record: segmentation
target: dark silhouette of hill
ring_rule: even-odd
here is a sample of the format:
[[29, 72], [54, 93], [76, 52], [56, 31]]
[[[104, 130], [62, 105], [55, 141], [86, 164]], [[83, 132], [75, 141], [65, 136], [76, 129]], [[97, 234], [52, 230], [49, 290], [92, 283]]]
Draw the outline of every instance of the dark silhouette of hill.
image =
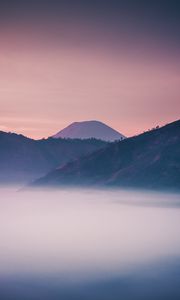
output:
[[107, 144], [104, 142], [99, 140], [91, 139], [82, 140], [76, 139], [73, 140], [69, 139], [56, 139], [50, 138], [46, 139], [36, 140], [31, 139], [24, 136], [13, 133], [8, 133], [0, 131], [0, 182], [17, 182], [24, 181], [26, 182], [44, 175], [48, 172], [59, 166], [61, 166], [69, 161], [73, 160], [78, 157], [92, 152], [105, 146]]
[[89, 155], [69, 163], [62, 167], [57, 169], [34, 183], [34, 185], [80, 185], [107, 186], [136, 187], [154, 189], [180, 189], [180, 119], [161, 128], [155, 129], [134, 137], [126, 139], [120, 142], [116, 142]]

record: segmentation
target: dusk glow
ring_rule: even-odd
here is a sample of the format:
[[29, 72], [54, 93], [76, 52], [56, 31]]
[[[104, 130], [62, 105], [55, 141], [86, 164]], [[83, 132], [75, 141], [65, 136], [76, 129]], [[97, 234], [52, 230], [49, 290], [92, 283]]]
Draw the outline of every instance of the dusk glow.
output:
[[[39, 2], [39, 6], [34, 3], [23, 5], [20, 0], [19, 6], [13, 8], [1, 3], [0, 40], [0, 129], [4, 131], [13, 131], [35, 138], [48, 137], [74, 121], [95, 120], [103, 121], [126, 135], [130, 136], [157, 125], [162, 125], [179, 118], [180, 74], [180, 47], [178, 31], [179, 20], [174, 16], [178, 13], [172, 3], [171, 11], [164, 5], [159, 13], [154, 3], [145, 9], [139, 10], [139, 3], [136, 8], [130, 4], [120, 4], [121, 1], [112, 1], [112, 6], [109, 11], [108, 1], [103, 1], [103, 8], [98, 3], [94, 6], [87, 1], [77, 1], [77, 5], [71, 4], [68, 8], [64, 1], [52, 1], [54, 5], [50, 6], [50, 1]], [[152, 22], [151, 15], [155, 15]], [[134, 17], [138, 14], [138, 18]]]
[[176, 300], [180, 299], [180, 140], [180, 0], [0, 0], [0, 300]]

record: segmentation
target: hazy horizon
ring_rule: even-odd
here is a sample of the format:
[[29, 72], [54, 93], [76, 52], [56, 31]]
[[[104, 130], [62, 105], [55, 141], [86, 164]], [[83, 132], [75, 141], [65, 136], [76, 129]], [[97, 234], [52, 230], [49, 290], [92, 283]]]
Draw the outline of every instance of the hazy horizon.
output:
[[[24, 133], [22, 129], [22, 132], [18, 130], [16, 131], [12, 129], [11, 131], [10, 129], [5, 126], [0, 127], [0, 131], [2, 131], [8, 133], [22, 134], [24, 136], [31, 139], [37, 140], [45, 138], [45, 139], [51, 137], [55, 134], [56, 134], [60, 131], [64, 129], [70, 125], [76, 122], [93, 121], [98, 121], [102, 122], [99, 120], [81, 120], [77, 121], [74, 121], [70, 123], [68, 123], [66, 127], [66, 124], [65, 127], [61, 128], [55, 132], [54, 132], [49, 135], [46, 134], [42, 136], [35, 137]], [[125, 137], [128, 138], [133, 137], [133, 136], [141, 134], [154, 128], [157, 126], [160, 127], [162, 127], [166, 125], [179, 120], [179, 118], [176, 120], [171, 120], [170, 122], [166, 123], [157, 122], [157, 123], [152, 126], [149, 127], [141, 130], [141, 129], [137, 132], [131, 135]], [[108, 126], [109, 126], [116, 131], [123, 135], [123, 132], [118, 131], [117, 129], [111, 126], [107, 123], [101, 122], [103, 123]], [[158, 125], [161, 124], [160, 126]]]
[[[180, 295], [180, 119], [180, 1], [174, 0], [0, 0], [0, 300], [166, 300], [180, 300]], [[99, 121], [83, 124], [70, 124], [84, 121]]]
[[21, 1], [15, 0], [10, 4], [6, 1], [0, 1], [0, 36], [1, 40], [0, 51], [0, 130], [17, 132], [36, 139], [50, 136], [75, 121], [96, 119], [103, 122], [127, 136], [131, 136], [158, 125], [163, 125], [179, 118], [180, 52], [179, 27], [180, 29], [179, 6], [178, 1], [125, 1], [121, 0], [103, 1], [57, 1], [53, 0], [49, 1]]

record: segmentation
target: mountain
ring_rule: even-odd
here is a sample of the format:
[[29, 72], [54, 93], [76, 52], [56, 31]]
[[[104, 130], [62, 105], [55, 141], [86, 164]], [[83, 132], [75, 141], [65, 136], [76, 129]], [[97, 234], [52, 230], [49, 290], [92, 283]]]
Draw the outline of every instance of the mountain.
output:
[[107, 143], [102, 141], [93, 139], [85, 140], [80, 140], [76, 139], [72, 140], [47, 138], [49, 139], [34, 140], [24, 136], [13, 133], [8, 133], [0, 131], [0, 182], [18, 182], [22, 181], [26, 182], [44, 175], [55, 168], [64, 164], [81, 156], [92, 152], [105, 146]]
[[92, 121], [74, 122], [53, 136], [53, 138], [73, 138], [71, 139], [78, 138], [82, 139], [93, 138], [100, 139], [106, 141], [110, 141], [121, 140], [125, 138], [125, 136], [121, 134], [117, 131], [113, 129], [105, 124], [101, 122], [92, 120], [94, 121]]
[[137, 136], [123, 140], [123, 141], [110, 144], [106, 147], [86, 156], [69, 163], [62, 167], [57, 169], [46, 176], [38, 180], [34, 184], [34, 186], [39, 186], [43, 185], [47, 186], [62, 185], [79, 185], [108, 186], [133, 187], [155, 189], [180, 189], [180, 119], [159, 129], [155, 129]]

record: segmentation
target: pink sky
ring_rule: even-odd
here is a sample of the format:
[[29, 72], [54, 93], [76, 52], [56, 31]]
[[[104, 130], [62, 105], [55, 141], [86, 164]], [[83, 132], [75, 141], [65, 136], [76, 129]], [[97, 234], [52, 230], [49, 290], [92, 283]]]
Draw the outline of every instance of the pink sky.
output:
[[127, 136], [134, 135], [154, 126], [168, 123], [179, 118], [180, 108], [180, 62], [172, 50], [164, 49], [164, 52], [156, 43], [146, 44], [140, 47], [141, 41], [136, 41], [132, 38], [128, 40], [122, 37], [122, 44], [115, 49], [103, 40], [99, 42], [97, 37], [89, 42], [82, 40], [75, 34], [69, 39], [62, 37], [57, 41], [49, 36], [32, 33], [27, 28], [23, 29], [15, 28], [16, 29], [3, 28], [0, 32], [1, 39], [0, 52], [0, 130], [17, 132], [35, 138], [48, 137], [74, 121], [91, 120], [98, 120], [106, 123]]

